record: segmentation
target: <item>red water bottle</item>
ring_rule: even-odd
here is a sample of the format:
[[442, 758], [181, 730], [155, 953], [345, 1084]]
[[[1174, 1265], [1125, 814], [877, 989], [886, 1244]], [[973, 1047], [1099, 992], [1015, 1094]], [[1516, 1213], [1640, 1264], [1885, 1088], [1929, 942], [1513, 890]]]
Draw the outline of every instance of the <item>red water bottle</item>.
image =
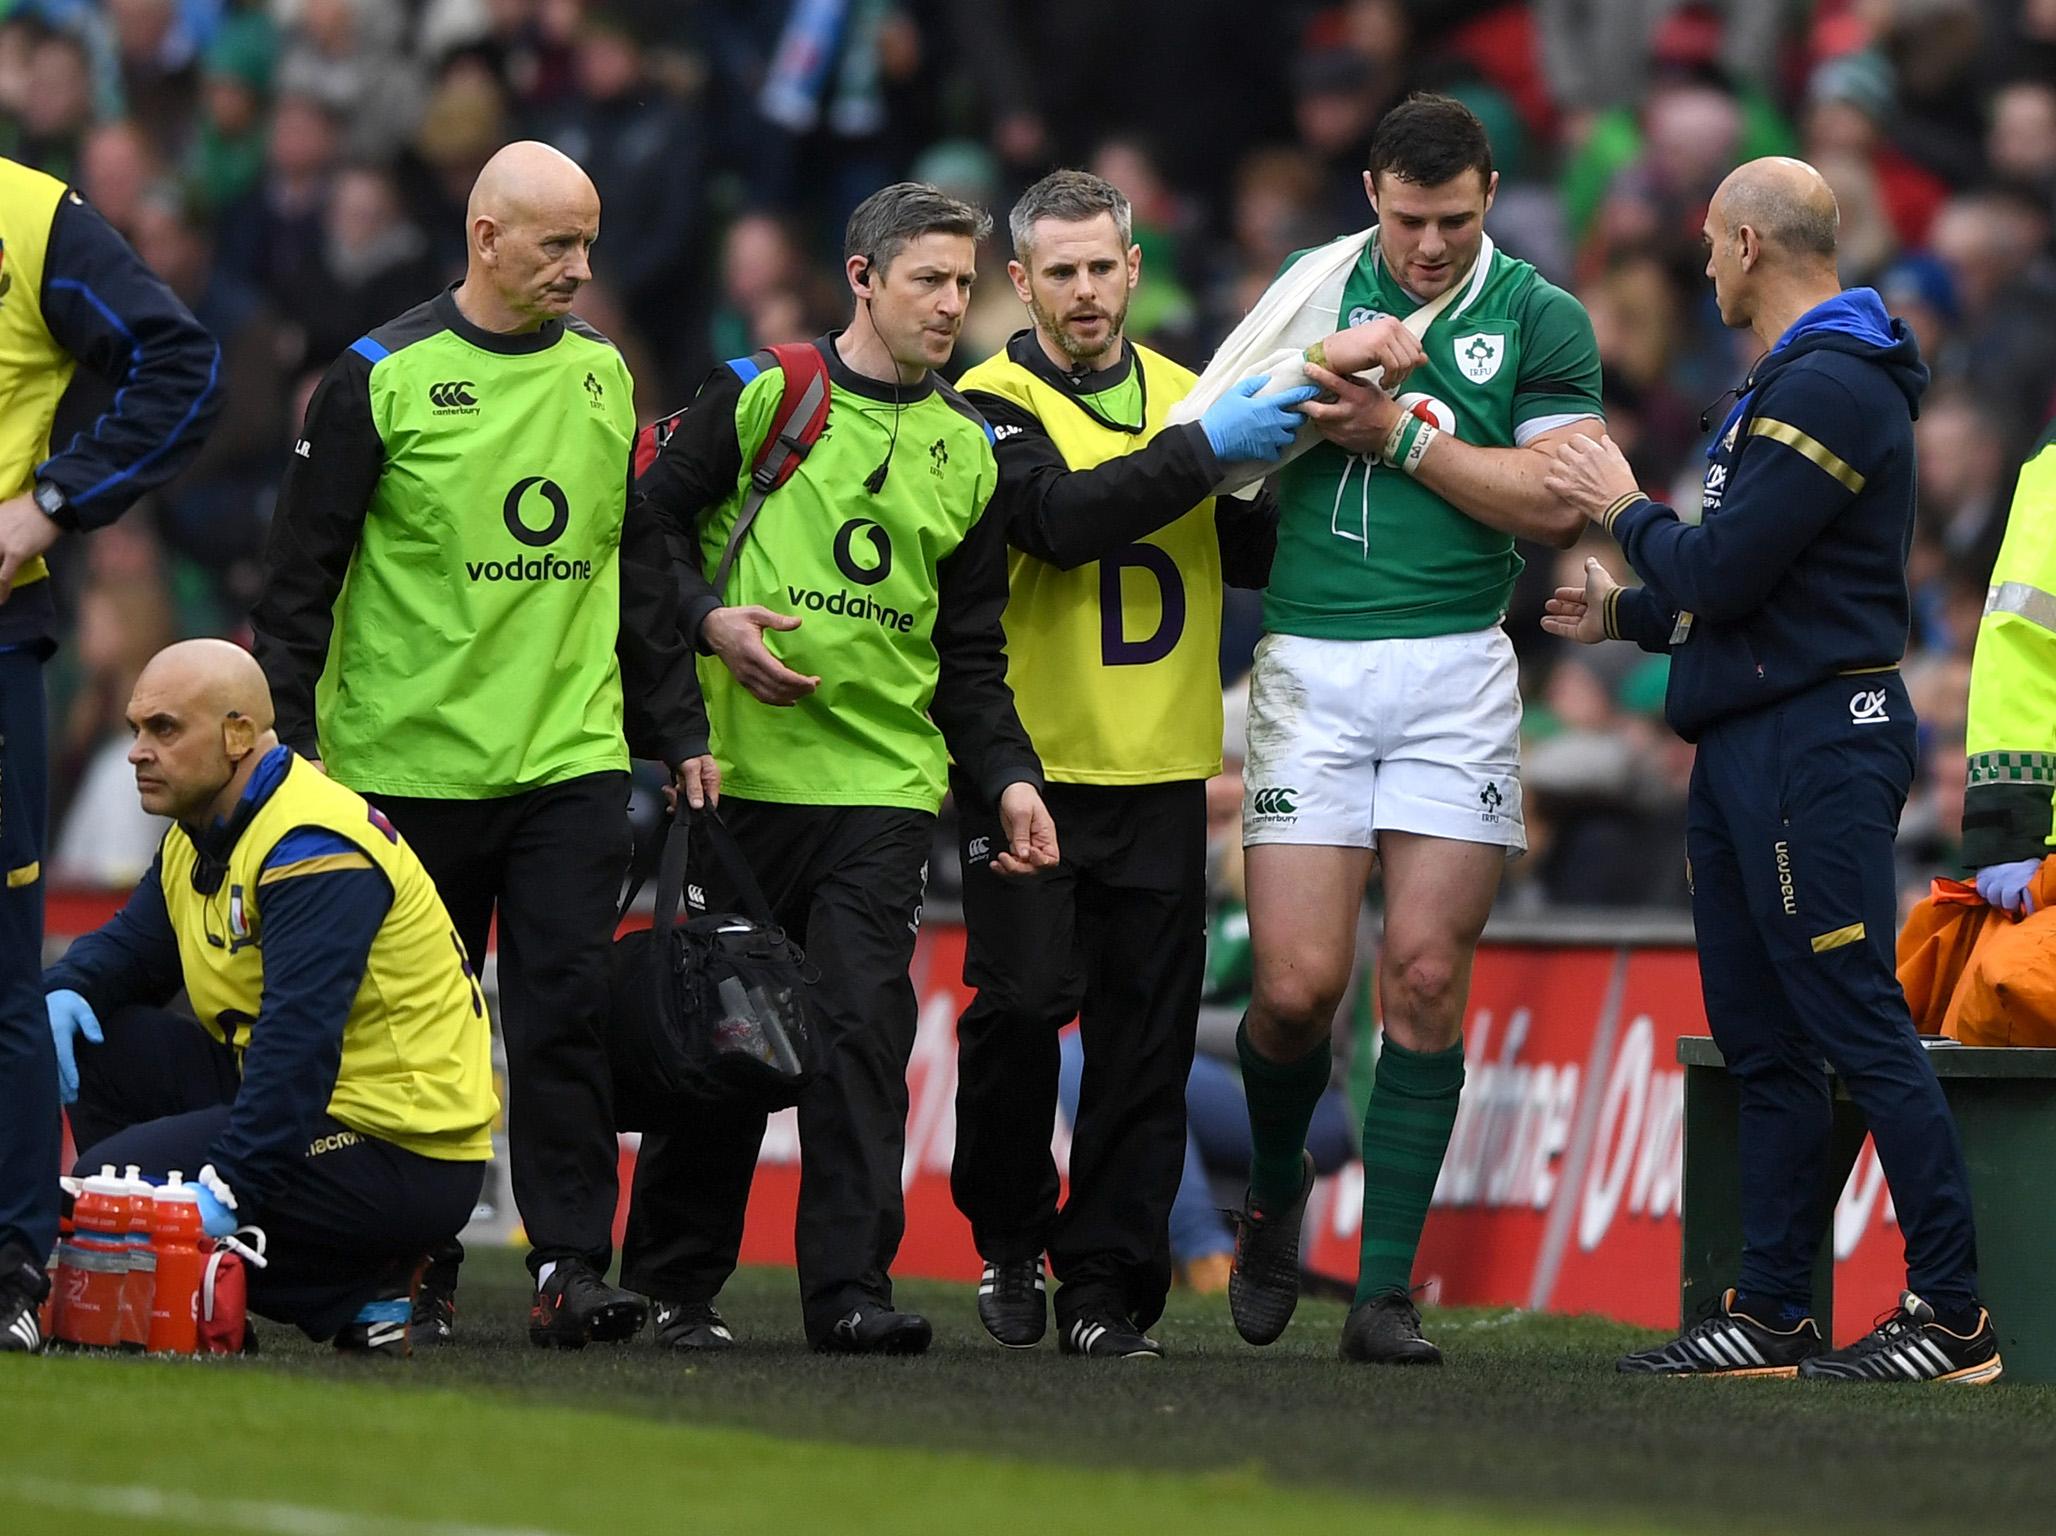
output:
[[149, 1351], [188, 1354], [196, 1353], [200, 1293], [208, 1256], [202, 1215], [196, 1191], [185, 1184], [181, 1173], [173, 1171], [165, 1185], [155, 1191], [152, 1203], [152, 1240], [156, 1269], [148, 1339]]
[[155, 1187], [142, 1178], [138, 1164], [125, 1167], [123, 1179], [128, 1188], [130, 1200], [129, 1222], [124, 1244], [126, 1268], [120, 1316], [120, 1344], [123, 1349], [141, 1353], [147, 1348], [152, 1313], [156, 1264], [151, 1242]]
[[98, 1175], [86, 1179], [74, 1209], [73, 1240], [61, 1247], [57, 1283], [62, 1293], [56, 1318], [59, 1340], [83, 1347], [116, 1348], [121, 1342], [121, 1313], [127, 1276], [127, 1242], [132, 1202], [129, 1186], [107, 1165]]

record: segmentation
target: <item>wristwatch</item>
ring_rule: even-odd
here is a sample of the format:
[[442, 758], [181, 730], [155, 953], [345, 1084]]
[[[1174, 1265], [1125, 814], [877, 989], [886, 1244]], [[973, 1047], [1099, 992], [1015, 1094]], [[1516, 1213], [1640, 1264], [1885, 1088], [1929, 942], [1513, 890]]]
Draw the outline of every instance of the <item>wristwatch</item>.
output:
[[35, 483], [32, 495], [36, 506], [61, 527], [68, 530], [76, 530], [78, 525], [76, 517], [64, 492], [51, 481], [39, 480]]

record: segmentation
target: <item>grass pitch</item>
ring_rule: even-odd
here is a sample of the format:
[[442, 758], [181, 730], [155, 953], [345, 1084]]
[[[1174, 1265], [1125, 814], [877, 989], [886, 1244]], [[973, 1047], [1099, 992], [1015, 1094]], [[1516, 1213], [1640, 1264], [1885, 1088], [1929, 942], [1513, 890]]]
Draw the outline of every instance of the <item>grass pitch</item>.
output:
[[828, 1360], [805, 1352], [789, 1272], [743, 1271], [722, 1302], [746, 1348], [716, 1359], [667, 1359], [645, 1339], [568, 1356], [532, 1350], [524, 1340], [525, 1276], [511, 1253], [478, 1253], [466, 1268], [458, 1346], [403, 1364], [348, 1361], [261, 1321], [261, 1361], [0, 1360], [0, 1531], [27, 1532], [275, 1532], [290, 1536], [551, 1536], [572, 1533], [949, 1533], [979, 1530], [1416, 1533], [1445, 1536], [1621, 1531], [2046, 1532], [2056, 1483], [2056, 1387], [1854, 1388], [1781, 1383], [1628, 1381], [1612, 1372], [1613, 1356], [1652, 1335], [1605, 1323], [1469, 1310], [1429, 1315], [1450, 1362], [1441, 1372], [1347, 1368], [1332, 1357], [1344, 1309], [1309, 1300], [1280, 1344], [1257, 1352], [1235, 1338], [1222, 1300], [1178, 1296], [1158, 1332], [1174, 1352], [1164, 1363], [1094, 1362], [998, 1350], [979, 1330], [969, 1287], [904, 1284], [899, 1299], [935, 1320], [937, 1346], [922, 1360]]

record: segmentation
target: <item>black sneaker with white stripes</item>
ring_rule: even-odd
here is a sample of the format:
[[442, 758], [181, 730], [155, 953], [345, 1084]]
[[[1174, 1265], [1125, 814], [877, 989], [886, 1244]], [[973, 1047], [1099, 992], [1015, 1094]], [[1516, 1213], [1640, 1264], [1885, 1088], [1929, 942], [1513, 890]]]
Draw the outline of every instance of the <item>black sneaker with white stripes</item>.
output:
[[53, 1283], [40, 1266], [28, 1257], [25, 1249], [11, 1243], [0, 1248], [0, 1353], [41, 1353], [45, 1343], [40, 1324], [39, 1310]]
[[1097, 1358], [1141, 1359], [1161, 1359], [1164, 1354], [1163, 1346], [1136, 1326], [1125, 1316], [1115, 1313], [1080, 1316], [1059, 1332], [1060, 1353]]
[[1251, 1345], [1266, 1346], [1282, 1335], [1296, 1308], [1300, 1287], [1299, 1252], [1305, 1207], [1316, 1178], [1312, 1154], [1303, 1152], [1301, 1189], [1294, 1201], [1273, 1211], [1262, 1208], [1246, 1193], [1243, 1210], [1228, 1212], [1235, 1229], [1235, 1245], [1228, 1290], [1231, 1316], [1241, 1337]]
[[991, 1338], [1012, 1350], [1032, 1347], [1041, 1341], [1047, 1329], [1046, 1283], [1042, 1259], [1040, 1255], [1027, 1259], [985, 1264], [978, 1292], [977, 1315]]
[[1797, 1372], [1804, 1379], [1850, 1382], [1912, 1382], [1975, 1385], [1997, 1381], [2004, 1371], [1990, 1314], [1980, 1306], [1969, 1332], [1957, 1332], [1943, 1325], [1929, 1304], [1910, 1291], [1902, 1293], [1899, 1307], [1881, 1317], [1873, 1331], [1844, 1348], [1807, 1360]]
[[735, 1348], [736, 1342], [733, 1333], [721, 1315], [711, 1303], [702, 1301], [655, 1301], [653, 1305], [656, 1343], [661, 1347], [684, 1351], [716, 1352]]
[[37, 1310], [44, 1302], [20, 1287], [0, 1283], [0, 1355], [41, 1355], [43, 1351], [43, 1329], [37, 1317]]
[[1822, 1354], [1826, 1347], [1817, 1323], [1809, 1317], [1781, 1327], [1736, 1309], [1737, 1293], [1732, 1287], [1724, 1293], [1719, 1308], [1666, 1345], [1620, 1357], [1616, 1367], [1621, 1373], [1672, 1376], [1794, 1377], [1803, 1364]]

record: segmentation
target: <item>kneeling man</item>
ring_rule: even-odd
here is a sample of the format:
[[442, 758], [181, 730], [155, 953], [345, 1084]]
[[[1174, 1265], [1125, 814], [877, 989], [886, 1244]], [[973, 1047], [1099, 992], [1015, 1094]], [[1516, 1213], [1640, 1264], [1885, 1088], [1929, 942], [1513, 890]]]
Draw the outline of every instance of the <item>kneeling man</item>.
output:
[[[269, 1266], [250, 1275], [250, 1309], [352, 1350], [409, 1351], [412, 1285], [428, 1250], [458, 1233], [480, 1194], [496, 1108], [484, 1001], [442, 901], [416, 857], [376, 809], [277, 742], [267, 682], [253, 657], [223, 640], [174, 644], [143, 669], [128, 708], [138, 789], [145, 810], [174, 818], [150, 870], [123, 909], [44, 974], [46, 999], [82, 1170], [133, 1163], [159, 1181], [173, 1168], [199, 1179], [210, 1233], [253, 1224], [267, 1233]], [[199, 1022], [161, 1010], [182, 987]]]

